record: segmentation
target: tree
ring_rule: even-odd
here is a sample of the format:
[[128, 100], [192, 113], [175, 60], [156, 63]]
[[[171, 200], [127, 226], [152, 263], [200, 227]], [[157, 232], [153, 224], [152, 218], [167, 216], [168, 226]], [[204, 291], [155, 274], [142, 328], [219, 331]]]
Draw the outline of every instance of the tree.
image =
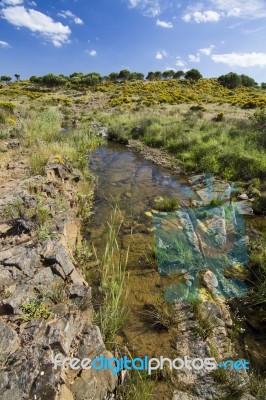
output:
[[14, 74], [15, 77], [18, 82], [20, 78], [20, 75], [18, 74]]
[[175, 73], [175, 71], [173, 70], [167, 70], [162, 73], [162, 77], [165, 79], [172, 79], [174, 77]]
[[175, 71], [174, 78], [175, 79], [180, 79], [180, 78], [185, 76], [185, 75], [184, 71], [180, 70], [176, 72]]
[[196, 81], [202, 78], [202, 76], [200, 72], [196, 69], [192, 69], [188, 71], [185, 74], [185, 79], [190, 79], [188, 80]]
[[100, 74], [95, 72], [84, 75], [80, 80], [80, 84], [87, 86], [91, 86], [95, 91], [96, 86], [102, 81], [102, 78]]
[[144, 78], [144, 74], [137, 72], [133, 72], [132, 74], [131, 72], [130, 80], [143, 80]]
[[235, 73], [231, 72], [229, 74], [223, 75], [218, 78], [218, 82], [223, 86], [228, 87], [226, 88], [232, 89], [236, 88], [242, 85], [242, 81], [241, 76]]
[[64, 85], [67, 81], [68, 80], [64, 77], [57, 75], [55, 75], [51, 73], [44, 75], [41, 79], [41, 80], [44, 85], [48, 87], [58, 87]]
[[125, 69], [123, 70], [121, 70], [118, 75], [117, 79], [123, 81], [125, 81], [129, 80], [131, 76], [131, 72], [129, 70]]
[[261, 87], [264, 91], [266, 88], [266, 82], [262, 82], [261, 85]]
[[162, 72], [160, 71], [155, 71], [154, 74], [154, 79], [157, 80], [161, 80], [162, 78]]
[[3, 82], [7, 83], [6, 84], [12, 80], [12, 78], [10, 76], [4, 75], [0, 77], [0, 81]]
[[258, 83], [252, 78], [246, 75], [242, 74], [241, 77], [242, 86], [249, 87], [254, 87], [258, 85]]
[[150, 71], [151, 72], [148, 72], [146, 79], [147, 80], [154, 80], [154, 72]]
[[109, 74], [109, 77], [110, 81], [115, 82], [117, 81], [118, 77], [119, 74], [117, 72], [113, 72]]

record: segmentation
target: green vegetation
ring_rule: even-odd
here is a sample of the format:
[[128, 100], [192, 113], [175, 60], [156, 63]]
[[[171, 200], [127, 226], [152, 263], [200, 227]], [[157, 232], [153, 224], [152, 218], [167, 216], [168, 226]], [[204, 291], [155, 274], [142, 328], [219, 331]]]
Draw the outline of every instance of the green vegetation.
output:
[[252, 276], [252, 280], [253, 288], [250, 294], [249, 299], [253, 306], [261, 308], [266, 309], [266, 249], [265, 245], [266, 237], [266, 231], [265, 233], [255, 240], [251, 242], [250, 247], [250, 269]]
[[125, 269], [127, 262], [127, 258], [123, 261], [120, 253], [117, 238], [121, 225], [121, 217], [118, 208], [115, 208], [111, 217], [111, 221], [108, 225], [109, 227], [105, 250], [101, 264], [101, 285], [100, 290], [103, 297], [103, 303], [100, 309], [96, 315], [96, 322], [99, 326], [105, 343], [109, 346], [111, 345], [117, 332], [122, 325], [126, 316], [126, 302], [127, 294], [126, 290], [127, 276]]
[[42, 301], [38, 300], [32, 300], [31, 302], [23, 304], [21, 308], [24, 313], [20, 318], [23, 322], [27, 322], [35, 319], [40, 318], [48, 319], [52, 314], [52, 312], [48, 310], [44, 303]]
[[109, 132], [112, 139], [126, 141], [131, 138], [140, 140], [145, 144], [152, 147], [159, 147], [166, 150], [175, 157], [177, 161], [186, 172], [197, 171], [208, 171], [228, 179], [245, 181], [254, 178], [265, 179], [266, 167], [265, 140], [265, 113], [264, 109], [257, 111], [251, 119], [241, 120], [231, 120], [229, 124], [224, 116], [218, 118], [219, 122], [215, 123], [202, 116], [203, 111], [197, 111], [193, 109], [182, 115], [172, 115], [171, 110], [163, 114], [158, 110], [146, 112], [115, 114], [110, 121], [107, 114], [99, 115], [99, 118], [110, 126]]

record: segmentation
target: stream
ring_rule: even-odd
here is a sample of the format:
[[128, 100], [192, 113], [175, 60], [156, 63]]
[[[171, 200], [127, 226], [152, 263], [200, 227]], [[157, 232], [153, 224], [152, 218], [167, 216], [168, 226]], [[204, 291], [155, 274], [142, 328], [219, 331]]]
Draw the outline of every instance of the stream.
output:
[[[128, 305], [129, 309], [128, 317], [116, 340], [122, 346], [126, 345], [133, 357], [143, 357], [147, 355], [151, 357], [157, 357], [162, 356], [176, 359], [176, 347], [174, 343], [177, 333], [175, 327], [165, 330], [154, 329], [144, 312], [145, 308], [163, 298], [165, 288], [182, 281], [177, 275], [160, 275], [156, 266], [151, 266], [151, 261], [147, 256], [154, 247], [154, 238], [152, 218], [145, 213], [152, 210], [155, 197], [175, 197], [182, 207], [187, 208], [191, 199], [198, 199], [196, 195], [183, 175], [175, 175], [171, 171], [157, 166], [123, 145], [109, 143], [97, 148], [90, 157], [89, 168], [97, 178], [97, 187], [93, 211], [94, 213], [90, 226], [89, 239], [95, 247], [100, 258], [103, 253], [105, 244], [104, 240], [107, 230], [107, 226], [114, 204], [117, 203], [123, 214], [124, 220], [118, 239], [121, 252], [126, 253], [129, 247], [129, 254], [127, 267], [130, 272]], [[156, 384], [154, 399], [172, 399], [172, 392], [166, 381], [162, 380]]]

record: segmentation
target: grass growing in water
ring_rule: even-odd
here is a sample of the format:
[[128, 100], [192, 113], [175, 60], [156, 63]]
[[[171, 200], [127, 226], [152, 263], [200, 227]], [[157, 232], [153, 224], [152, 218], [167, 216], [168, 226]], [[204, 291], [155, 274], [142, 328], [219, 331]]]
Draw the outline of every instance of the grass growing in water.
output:
[[125, 288], [128, 277], [125, 268], [127, 261], [127, 257], [123, 264], [117, 240], [122, 223], [119, 210], [116, 206], [111, 216], [111, 220], [108, 224], [109, 228], [106, 242], [105, 251], [102, 259], [101, 282], [101, 287], [100, 289], [104, 297], [104, 302], [96, 316], [96, 322], [100, 328], [104, 342], [108, 345], [112, 343], [117, 332], [123, 323], [126, 315], [126, 304], [127, 292]]

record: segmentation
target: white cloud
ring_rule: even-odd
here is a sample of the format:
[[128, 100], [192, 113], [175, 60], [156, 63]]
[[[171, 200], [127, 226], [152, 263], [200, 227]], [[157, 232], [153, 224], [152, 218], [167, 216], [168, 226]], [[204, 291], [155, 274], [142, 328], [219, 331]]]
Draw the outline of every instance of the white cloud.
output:
[[84, 23], [82, 20], [70, 11], [68, 10], [64, 11], [60, 11], [62, 12], [58, 13], [58, 16], [60, 16], [66, 19], [68, 18], [74, 22], [74, 23], [79, 24], [80, 24], [80, 25]]
[[131, 8], [135, 8], [140, 9], [140, 10], [144, 15], [148, 16], [155, 17], [161, 14], [161, 11], [160, 0], [128, 0], [129, 7]]
[[217, 12], [212, 10], [207, 10], [209, 11], [202, 11], [204, 12], [199, 11], [195, 11], [190, 13], [186, 13], [182, 18], [185, 22], [189, 22], [192, 20], [193, 20], [197, 23], [216, 22], [218, 22], [219, 21], [221, 16], [220, 13]]
[[4, 41], [0, 41], [0, 47], [5, 48], [10, 47], [8, 43]]
[[254, 52], [250, 53], [236, 53], [232, 52], [234, 53], [224, 54], [213, 54], [211, 57], [212, 60], [217, 63], [222, 63], [226, 64], [230, 66], [247, 67], [266, 67], [266, 53], [258, 53]]
[[210, 56], [212, 52], [212, 50], [216, 47], [213, 45], [211, 45], [207, 48], [203, 48], [199, 49], [199, 52], [207, 56]]
[[158, 19], [157, 20], [156, 25], [164, 28], [173, 28], [173, 26], [172, 22], [163, 21]]
[[160, 51], [157, 51], [156, 54], [155, 58], [158, 60], [162, 60], [163, 58], [168, 57], [168, 53], [164, 50]]
[[27, 9], [23, 6], [15, 6], [1, 9], [1, 14], [4, 19], [13, 25], [30, 29], [32, 32], [39, 33], [41, 37], [48, 41], [52, 42], [55, 47], [60, 47], [65, 43], [69, 43], [69, 38], [71, 31], [69, 27], [64, 25], [60, 22], [56, 22], [50, 17], [38, 11], [31, 9]]
[[23, 0], [2, 0], [2, 4], [3, 3], [7, 5], [11, 5], [14, 6], [18, 5], [23, 4]]
[[189, 55], [188, 58], [189, 56], [189, 61], [192, 62], [199, 63], [201, 59], [200, 56], [200, 54], [198, 53], [195, 55]]
[[251, 19], [258, 18], [266, 18], [266, 4], [265, 0], [210, 0], [212, 5], [218, 10], [224, 12], [226, 16], [238, 17], [251, 18]]
[[236, 18], [257, 19], [266, 17], [266, 0], [207, 0], [204, 2], [195, 2], [187, 7], [185, 13], [182, 17], [183, 21], [188, 22], [193, 21], [197, 23], [208, 22], [216, 22], [223, 18], [227, 18], [232, 17]]
[[179, 67], [184, 67], [186, 66], [186, 62], [182, 60], [182, 58], [178, 56], [176, 59], [176, 63], [175, 65]]
[[86, 53], [90, 55], [92, 57], [98, 56], [97, 55], [97, 51], [95, 50], [90, 50], [92, 51], [87, 50]]

